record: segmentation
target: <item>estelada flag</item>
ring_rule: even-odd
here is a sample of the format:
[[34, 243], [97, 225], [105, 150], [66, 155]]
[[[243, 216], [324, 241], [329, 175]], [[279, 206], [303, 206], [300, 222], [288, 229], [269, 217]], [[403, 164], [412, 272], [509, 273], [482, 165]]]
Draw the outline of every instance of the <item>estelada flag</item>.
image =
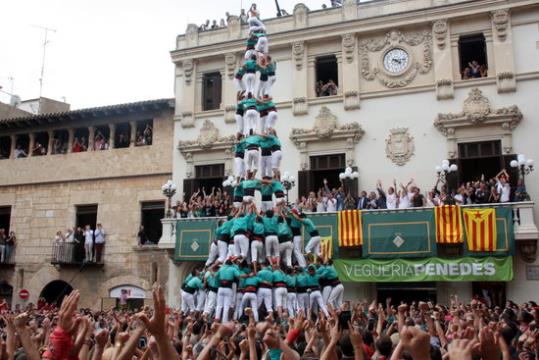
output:
[[496, 213], [495, 208], [481, 208], [473, 209], [463, 209], [463, 215], [468, 246], [468, 251], [485, 252], [491, 252], [496, 250], [497, 239], [496, 224]]
[[460, 211], [460, 207], [455, 205], [435, 206], [436, 235], [436, 241], [440, 244], [459, 244], [463, 242], [463, 236], [461, 216]]
[[339, 242], [338, 240], [339, 247], [345, 247], [358, 246], [362, 245], [363, 241], [362, 236], [363, 230], [362, 232], [361, 211], [359, 210], [346, 210], [338, 212], [338, 224]]
[[321, 238], [320, 243], [321, 256], [324, 262], [328, 260], [329, 259], [331, 259], [333, 254], [332, 237], [325, 237]]

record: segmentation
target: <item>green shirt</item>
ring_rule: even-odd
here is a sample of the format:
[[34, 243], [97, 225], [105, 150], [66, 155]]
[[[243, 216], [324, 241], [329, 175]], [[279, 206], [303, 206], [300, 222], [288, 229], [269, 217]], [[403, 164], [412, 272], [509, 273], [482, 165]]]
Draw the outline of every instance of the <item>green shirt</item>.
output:
[[287, 287], [294, 288], [296, 287], [296, 275], [293, 275], [285, 274], [285, 281], [287, 285]]
[[272, 145], [273, 146], [277, 146], [281, 147], [281, 143], [279, 139], [276, 136], [272, 135], [268, 135], [267, 138], [271, 141]]
[[210, 272], [212, 271], [207, 271], [205, 275], [206, 281], [207, 286], [210, 287], [214, 288], [218, 288], [218, 284], [219, 285], [216, 277], [216, 273]]
[[246, 278], [245, 277], [244, 285], [245, 287], [252, 286], [257, 287], [257, 289], [260, 282], [260, 280], [258, 276], [250, 276]]
[[256, 45], [258, 41], [258, 37], [249, 37], [246, 41], [246, 45], [250, 47], [252, 47]]
[[273, 273], [271, 269], [267, 267], [266, 267], [258, 271], [257, 275], [260, 281], [270, 283], [268, 284], [272, 284], [273, 280]]
[[198, 277], [193, 277], [187, 282], [186, 286], [191, 289], [195, 289], [197, 290], [202, 288], [203, 286], [203, 284], [200, 278]]
[[259, 221], [253, 221], [252, 226], [252, 233], [256, 235], [264, 237], [265, 233], [265, 229], [264, 224], [262, 221], [258, 222]]
[[230, 233], [233, 223], [233, 219], [231, 220], [225, 221], [222, 225], [217, 228], [216, 233], [216, 238], [218, 239], [222, 239], [224, 235], [225, 236], [230, 236], [231, 232]]
[[263, 218], [263, 222], [265, 230], [266, 235], [271, 235], [269, 234], [277, 235], [278, 231], [278, 222], [277, 224], [278, 219], [276, 216], [268, 217], [264, 216]]
[[244, 153], [245, 151], [246, 143], [244, 139], [243, 138], [240, 142], [234, 145], [234, 152], [237, 153]]
[[[245, 286], [245, 282], [246, 278], [244, 277], [240, 277], [238, 287], [240, 289], [244, 289], [246, 285]], [[242, 275], [249, 274], [251, 270], [248, 268], [241, 268], [240, 271], [240, 275]]]
[[255, 215], [251, 213], [247, 215], [238, 217], [234, 219], [231, 230], [231, 234], [235, 235], [239, 232], [247, 232], [249, 229], [252, 217]]
[[236, 197], [243, 197], [244, 194], [242, 185], [241, 183], [234, 187], [233, 196]]
[[317, 287], [320, 285], [319, 282], [320, 276], [316, 274], [313, 275], [307, 274], [306, 281], [306, 286], [309, 287]]
[[245, 72], [256, 72], [258, 68], [258, 66], [255, 60], [249, 59], [244, 62], [244, 68]]
[[336, 270], [333, 265], [326, 265], [325, 267], [325, 271], [324, 276], [326, 279], [331, 280], [338, 279], [338, 275]]
[[302, 221], [302, 222], [305, 227], [306, 232], [309, 233], [313, 232], [313, 231], [317, 230], [316, 226], [314, 224], [311, 220], [307, 218], [303, 218]]
[[272, 280], [273, 284], [280, 283], [285, 283], [285, 275], [282, 270], [278, 269], [276, 269], [275, 271], [274, 269], [272, 276]]
[[302, 224], [301, 222], [297, 220], [294, 216], [289, 216], [290, 221], [291, 219], [291, 224], [290, 226], [294, 228], [301, 228]]
[[274, 193], [279, 192], [284, 192], [284, 190], [283, 186], [281, 182], [277, 180], [272, 180], [272, 185], [273, 191]]
[[247, 139], [245, 140], [246, 148], [247, 148], [251, 146], [255, 146], [260, 147], [262, 144], [264, 140], [264, 138], [258, 135], [254, 135], [247, 137]]
[[272, 185], [270, 185], [262, 183], [260, 187], [260, 191], [262, 196], [272, 196], [273, 194], [273, 190]]
[[296, 283], [297, 287], [307, 287], [307, 276], [306, 272], [301, 272], [296, 275]]
[[260, 187], [260, 181], [255, 179], [251, 179], [253, 180], [243, 180], [241, 183], [242, 188], [245, 189], [253, 189], [258, 190]]
[[264, 149], [271, 149], [271, 148], [273, 145], [273, 140], [269, 137], [261, 137], [260, 141], [259, 142], [261, 148]]
[[253, 107], [257, 108], [257, 103], [255, 98], [254, 97], [252, 98], [247, 98], [241, 101], [240, 103], [243, 107], [245, 111], [246, 110], [251, 107]]
[[235, 267], [230, 265], [223, 265], [218, 271], [216, 277], [217, 281], [227, 281], [231, 282], [239, 278], [241, 274], [239, 270]]
[[[278, 227], [278, 236], [281, 237], [290, 238], [293, 236], [290, 228], [286, 220], [279, 218]], [[289, 240], [283, 239], [282, 240], [283, 241], [287, 241]], [[281, 242], [281, 238], [278, 240]]]

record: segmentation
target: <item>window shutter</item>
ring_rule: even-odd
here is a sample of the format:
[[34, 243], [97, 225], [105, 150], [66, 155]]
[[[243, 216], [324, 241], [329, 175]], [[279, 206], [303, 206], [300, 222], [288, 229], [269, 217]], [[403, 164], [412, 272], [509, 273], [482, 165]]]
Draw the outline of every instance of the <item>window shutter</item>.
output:
[[301, 198], [301, 196], [308, 196], [309, 192], [312, 191], [311, 186], [311, 171], [305, 170], [307, 171], [298, 171], [298, 177], [297, 175], [298, 185], [298, 198]]
[[195, 190], [195, 179], [184, 179], [183, 183], [183, 187], [184, 197], [183, 201], [189, 201], [190, 197], [191, 197]]

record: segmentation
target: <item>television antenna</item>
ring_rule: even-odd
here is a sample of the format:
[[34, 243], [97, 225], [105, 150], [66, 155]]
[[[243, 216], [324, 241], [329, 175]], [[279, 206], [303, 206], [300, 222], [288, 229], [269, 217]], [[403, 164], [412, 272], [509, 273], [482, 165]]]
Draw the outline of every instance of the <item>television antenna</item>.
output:
[[41, 70], [39, 81], [40, 86], [39, 89], [39, 101], [40, 107], [41, 109], [41, 101], [44, 79], [45, 67], [46, 51], [47, 45], [48, 45], [50, 41], [48, 39], [49, 32], [51, 32], [55, 33], [56, 29], [51, 28], [44, 26], [37, 25], [33, 25], [31, 26], [42, 30], [44, 34], [43, 51], [42, 59]]

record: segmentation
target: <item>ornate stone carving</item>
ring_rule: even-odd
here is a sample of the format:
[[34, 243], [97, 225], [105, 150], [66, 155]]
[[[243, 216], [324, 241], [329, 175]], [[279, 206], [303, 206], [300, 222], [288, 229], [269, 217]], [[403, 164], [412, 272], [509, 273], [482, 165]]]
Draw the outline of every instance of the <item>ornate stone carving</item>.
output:
[[444, 135], [449, 136], [454, 134], [455, 128], [471, 126], [476, 126], [482, 124], [487, 124], [489, 125], [498, 124], [511, 131], [519, 124], [522, 119], [522, 113], [516, 105], [493, 110], [489, 101], [477, 87], [470, 90], [468, 98], [464, 101], [463, 110], [459, 113], [438, 114], [434, 124]]
[[308, 112], [307, 99], [304, 97], [293, 98], [293, 114], [296, 115], [306, 115]]
[[[359, 44], [361, 67], [361, 73], [364, 79], [371, 81], [377, 78], [381, 84], [389, 88], [396, 88], [403, 87], [411, 83], [418, 74], [426, 74], [432, 69], [432, 35], [429, 31], [424, 31], [420, 33], [417, 32], [406, 35], [397, 30], [392, 30], [386, 34], [385, 38], [377, 39], [362, 40]], [[408, 70], [397, 76], [391, 76], [386, 75], [384, 70], [377, 67], [370, 68], [370, 57], [369, 53], [379, 53], [387, 50], [393, 47], [406, 45], [414, 47], [423, 44], [423, 60], [412, 63]], [[412, 62], [414, 54], [410, 54]]]
[[351, 90], [353, 91], [345, 91], [344, 94], [344, 106], [345, 110], [351, 110], [360, 108], [360, 98], [359, 93], [360, 92], [356, 91]]
[[304, 57], [304, 53], [305, 49], [304, 42], [293, 42], [292, 47], [293, 57], [295, 64], [297, 70], [301, 70], [303, 67]]
[[433, 31], [438, 49], [442, 50], [445, 48], [446, 44], [446, 40], [448, 29], [448, 25], [447, 20], [443, 19], [442, 20], [438, 20], [433, 23]]
[[496, 77], [498, 93], [503, 93], [512, 92], [516, 90], [516, 81], [514, 73], [510, 72], [499, 72]]
[[507, 34], [507, 30], [509, 22], [509, 9], [501, 9], [491, 12], [491, 18], [492, 22], [497, 34], [498, 39], [502, 42], [506, 40]]
[[294, 21], [295, 28], [303, 28], [308, 26], [308, 14], [309, 10], [306, 5], [302, 3], [297, 3], [299, 4], [296, 4], [293, 11]]
[[324, 140], [338, 138], [350, 138], [355, 142], [359, 141], [364, 132], [358, 122], [353, 122], [338, 126], [337, 117], [332, 113], [328, 107], [322, 106], [320, 109], [319, 114], [316, 116], [313, 128], [309, 129], [305, 129], [293, 128], [290, 137], [293, 142], [299, 147], [306, 142], [316, 140]]
[[186, 45], [189, 47], [193, 47], [197, 45], [198, 45], [198, 34], [199, 30], [197, 25], [190, 23], [192, 24], [188, 24], [186, 31], [185, 37], [186, 41]]
[[[182, 153], [190, 153], [203, 151], [215, 148], [216, 150], [221, 149], [226, 150], [228, 144], [228, 147], [231, 147], [234, 141], [234, 134], [227, 137], [219, 137], [219, 132], [213, 123], [213, 122], [206, 118], [200, 130], [199, 135], [196, 140], [184, 141], [180, 141], [178, 147]], [[222, 145], [225, 145], [224, 149]]]
[[235, 123], [236, 120], [235, 119], [236, 106], [234, 105], [229, 105], [225, 107], [225, 123]]
[[528, 240], [521, 240], [517, 241], [517, 247], [522, 258], [526, 263], [534, 263], [537, 257], [537, 240], [535, 239], [532, 239]]
[[236, 66], [237, 61], [236, 56], [234, 53], [229, 53], [225, 55], [226, 73], [229, 79], [233, 80], [235, 74]]
[[452, 80], [448, 79], [441, 79], [436, 82], [436, 89], [437, 99], [440, 100], [449, 99], [453, 99], [454, 95], [453, 83]]
[[414, 146], [413, 137], [409, 135], [408, 128], [395, 128], [390, 130], [390, 134], [386, 142], [386, 153], [387, 157], [391, 159], [393, 163], [397, 165], [402, 166], [409, 160], [414, 153]]
[[353, 59], [354, 59], [355, 45], [355, 34], [351, 33], [349, 33], [342, 36], [342, 45], [344, 56], [347, 62], [348, 63], [352, 63]]
[[181, 113], [181, 125], [183, 128], [187, 128], [194, 127], [194, 117], [192, 112], [188, 111], [185, 111]]
[[183, 70], [184, 78], [186, 85], [190, 85], [192, 80], [192, 76], [194, 67], [194, 63], [192, 59], [187, 59], [182, 62], [182, 66]]

